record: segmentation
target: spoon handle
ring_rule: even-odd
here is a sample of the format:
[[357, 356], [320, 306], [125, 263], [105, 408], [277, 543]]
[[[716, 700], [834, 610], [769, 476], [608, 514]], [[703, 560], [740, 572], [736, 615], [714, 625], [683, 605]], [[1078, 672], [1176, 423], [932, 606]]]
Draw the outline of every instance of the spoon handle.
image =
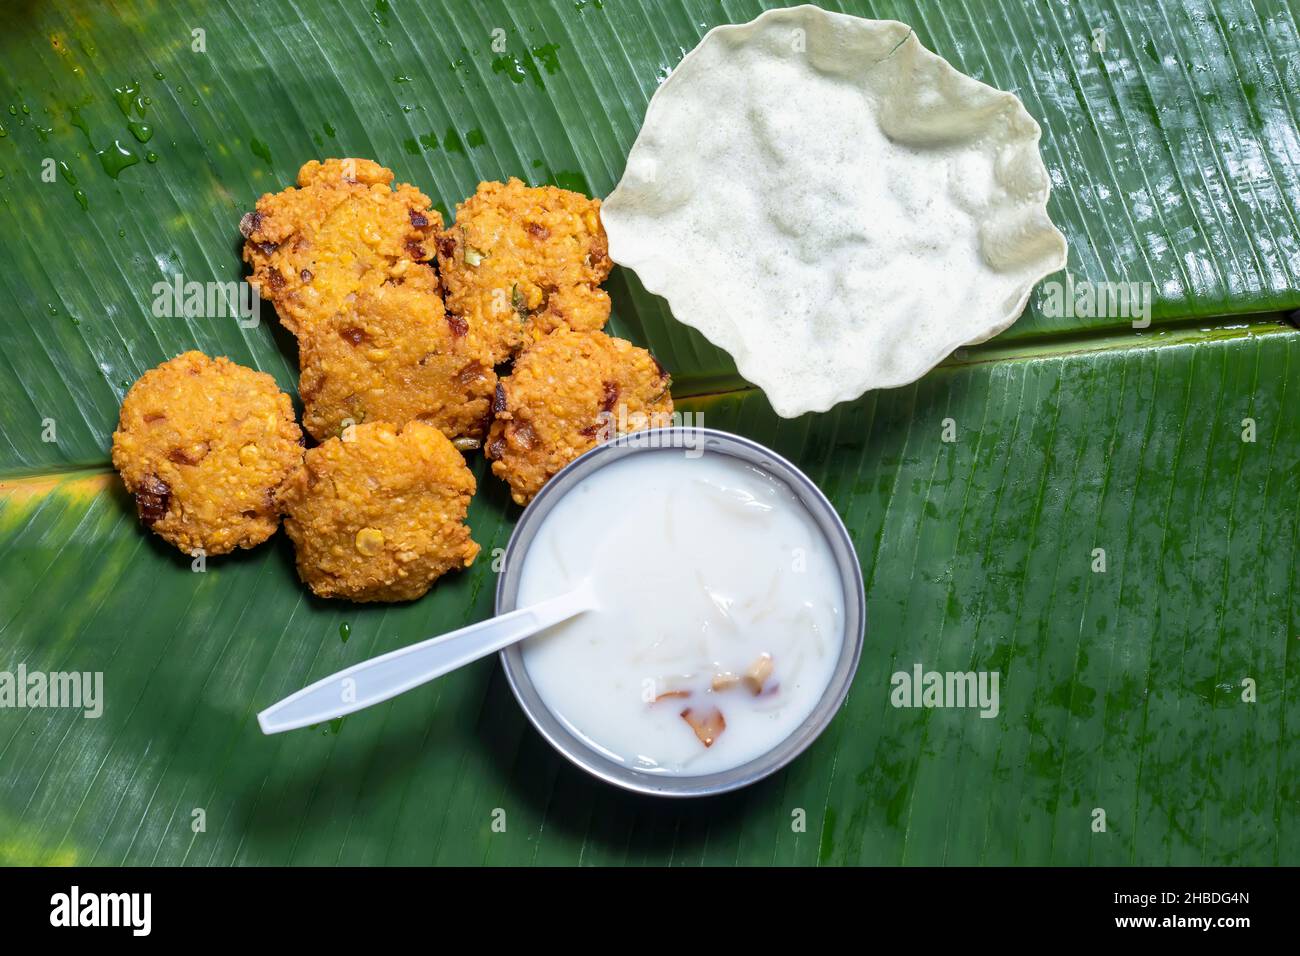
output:
[[588, 581], [573, 591], [385, 654], [354, 665], [307, 686], [257, 714], [263, 734], [273, 734], [308, 726], [349, 714], [391, 698], [594, 607], [594, 594]]

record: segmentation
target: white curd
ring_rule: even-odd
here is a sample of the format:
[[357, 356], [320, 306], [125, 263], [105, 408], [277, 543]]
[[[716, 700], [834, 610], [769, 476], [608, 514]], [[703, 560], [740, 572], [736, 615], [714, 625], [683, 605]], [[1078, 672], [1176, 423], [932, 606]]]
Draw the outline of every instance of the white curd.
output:
[[523, 606], [565, 593], [590, 577], [601, 606], [523, 642], [522, 657], [529, 676], [551, 712], [575, 734], [613, 760], [648, 773], [698, 775], [733, 768], [772, 750], [808, 717], [829, 685], [843, 642], [844, 613], [841, 580], [825, 537], [807, 510], [785, 483], [729, 455], [707, 452], [693, 459], [680, 450], [662, 449], [630, 455], [589, 475], [554, 505], [522, 559], [517, 605]]

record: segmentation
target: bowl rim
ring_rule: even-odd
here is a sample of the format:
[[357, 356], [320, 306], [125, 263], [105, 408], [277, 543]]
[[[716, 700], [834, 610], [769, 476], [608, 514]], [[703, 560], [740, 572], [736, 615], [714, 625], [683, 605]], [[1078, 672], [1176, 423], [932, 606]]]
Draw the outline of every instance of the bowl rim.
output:
[[823, 534], [839, 572], [844, 596], [844, 631], [838, 663], [819, 702], [801, 724], [770, 751], [736, 767], [701, 775], [652, 774], [623, 765], [598, 751], [572, 731], [548, 708], [526, 671], [520, 643], [500, 651], [501, 663], [511, 690], [530, 723], [557, 752], [595, 778], [629, 791], [663, 797], [698, 797], [726, 793], [745, 787], [776, 773], [802, 754], [829, 725], [848, 695], [865, 644], [866, 600], [861, 564], [844, 522], [818, 486], [794, 464], [764, 445], [733, 433], [700, 426], [682, 426], [625, 433], [584, 453], [551, 478], [522, 513], [505, 548], [495, 594], [495, 610], [498, 615], [515, 609], [523, 562], [515, 558], [524, 556], [551, 509], [568, 491], [597, 470], [640, 452], [699, 447], [702, 453], [726, 453], [783, 481], [795, 493]]

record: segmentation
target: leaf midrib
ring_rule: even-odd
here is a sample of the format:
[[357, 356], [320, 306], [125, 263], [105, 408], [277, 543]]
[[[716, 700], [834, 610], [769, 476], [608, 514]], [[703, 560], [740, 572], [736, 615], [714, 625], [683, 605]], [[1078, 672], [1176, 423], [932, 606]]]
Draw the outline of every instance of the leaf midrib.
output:
[[[1282, 334], [1300, 336], [1300, 310], [1293, 312], [1268, 312], [1225, 316], [1209, 319], [1198, 317], [1168, 320], [1145, 329], [1094, 328], [1062, 333], [1056, 331], [1003, 343], [997, 340], [958, 349], [935, 368], [940, 371], [997, 363], [1045, 360], [1125, 349], [1137, 350], [1197, 344], [1213, 344], [1245, 338]], [[0, 465], [0, 499], [10, 498], [18, 490], [29, 492], [42, 485], [54, 486], [112, 471], [107, 454], [102, 459], [68, 462], [39, 470], [7, 469]], [[685, 388], [674, 388], [674, 398], [679, 401], [712, 401], [759, 390], [734, 374], [694, 377]]]

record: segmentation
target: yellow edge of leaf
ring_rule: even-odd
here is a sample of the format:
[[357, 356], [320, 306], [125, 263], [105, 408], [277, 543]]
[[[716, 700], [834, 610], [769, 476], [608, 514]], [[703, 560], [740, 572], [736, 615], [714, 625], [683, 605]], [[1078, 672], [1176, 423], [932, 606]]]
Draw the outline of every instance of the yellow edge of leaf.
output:
[[41, 475], [9, 479], [0, 479], [0, 500], [10, 503], [24, 503], [34, 498], [44, 497], [56, 491], [73, 497], [84, 498], [94, 497], [108, 490], [117, 479], [112, 470], [101, 470], [69, 474]]

